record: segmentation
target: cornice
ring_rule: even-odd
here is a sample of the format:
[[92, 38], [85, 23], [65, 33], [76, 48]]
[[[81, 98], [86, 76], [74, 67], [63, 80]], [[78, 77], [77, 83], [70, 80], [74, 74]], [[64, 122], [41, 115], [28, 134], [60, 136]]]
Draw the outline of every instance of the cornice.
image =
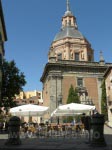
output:
[[75, 72], [73, 71], [78, 72], [87, 72], [88, 74], [94, 72], [92, 73], [101, 74], [103, 75], [106, 70], [109, 66], [112, 66], [112, 63], [108, 64], [101, 65], [99, 62], [87, 62], [83, 61], [85, 62], [80, 61], [82, 62], [67, 61], [59, 61], [56, 63], [47, 63], [45, 67], [42, 75], [40, 81], [43, 82], [47, 76], [50, 71], [54, 71], [55, 72], [60, 71], [65, 72], [63, 71], [67, 72], [69, 71], [73, 72], [71, 71]]

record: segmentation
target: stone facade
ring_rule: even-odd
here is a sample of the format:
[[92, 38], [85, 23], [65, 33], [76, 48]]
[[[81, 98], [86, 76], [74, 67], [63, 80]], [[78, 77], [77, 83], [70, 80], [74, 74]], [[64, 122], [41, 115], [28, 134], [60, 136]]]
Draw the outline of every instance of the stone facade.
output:
[[[84, 62], [73, 62], [71, 63], [67, 61], [58, 61], [58, 63], [50, 63], [46, 64], [44, 71], [44, 73], [41, 79], [43, 82], [43, 95], [44, 105], [50, 107], [50, 111], [52, 112], [60, 103], [65, 104], [66, 104], [68, 95], [68, 92], [71, 85], [75, 86], [73, 87], [79, 89], [79, 91], [81, 103], [86, 104], [90, 103], [91, 102], [95, 105], [97, 110], [100, 112], [101, 110], [101, 105], [100, 107], [101, 101], [101, 85], [104, 73], [110, 64], [99, 65], [101, 64], [97, 62], [90, 62], [92, 63]], [[82, 79], [83, 85], [78, 85], [78, 79]]]

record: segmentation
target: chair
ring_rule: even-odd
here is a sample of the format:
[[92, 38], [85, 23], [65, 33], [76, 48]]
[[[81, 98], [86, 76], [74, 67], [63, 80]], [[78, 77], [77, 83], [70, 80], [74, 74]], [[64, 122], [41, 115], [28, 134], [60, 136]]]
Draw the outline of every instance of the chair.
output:
[[59, 137], [61, 134], [61, 127], [59, 125], [55, 125], [53, 128], [54, 132], [54, 136]]
[[72, 136], [72, 126], [67, 126], [67, 136], [73, 137]]
[[52, 129], [51, 125], [47, 125], [49, 126], [46, 126], [46, 135], [47, 137], [52, 136]]
[[64, 125], [62, 125], [61, 129], [62, 127], [62, 135], [65, 139], [66, 133], [66, 126]]

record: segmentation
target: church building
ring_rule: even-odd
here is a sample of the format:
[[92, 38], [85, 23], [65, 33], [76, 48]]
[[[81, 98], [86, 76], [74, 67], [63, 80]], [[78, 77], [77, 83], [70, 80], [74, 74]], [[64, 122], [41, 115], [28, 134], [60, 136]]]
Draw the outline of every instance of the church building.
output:
[[70, 4], [69, 0], [67, 0], [66, 4], [67, 6], [65, 13], [62, 18], [62, 25], [59, 33], [57, 33], [52, 42], [48, 53], [48, 61], [45, 66], [43, 73], [40, 80], [43, 84], [43, 95], [44, 105], [49, 107], [50, 109], [50, 113], [52, 113], [54, 109], [55, 109], [61, 104], [66, 104], [67, 102], [68, 95], [71, 84], [74, 88], [77, 88], [81, 103], [84, 104], [90, 104], [95, 105], [97, 110], [101, 113], [101, 85], [103, 78], [105, 72], [109, 66], [112, 66], [112, 63], [106, 63], [101, 52], [99, 62], [95, 62], [94, 59], [94, 51], [89, 41], [83, 35], [78, 29], [76, 18], [72, 12], [70, 8]]

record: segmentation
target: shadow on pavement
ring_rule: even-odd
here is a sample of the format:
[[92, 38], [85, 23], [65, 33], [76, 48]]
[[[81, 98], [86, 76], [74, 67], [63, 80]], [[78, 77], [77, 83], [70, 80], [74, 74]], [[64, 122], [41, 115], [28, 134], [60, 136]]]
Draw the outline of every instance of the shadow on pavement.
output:
[[109, 148], [109, 150], [112, 150], [112, 134], [105, 134], [105, 139], [106, 143]]

